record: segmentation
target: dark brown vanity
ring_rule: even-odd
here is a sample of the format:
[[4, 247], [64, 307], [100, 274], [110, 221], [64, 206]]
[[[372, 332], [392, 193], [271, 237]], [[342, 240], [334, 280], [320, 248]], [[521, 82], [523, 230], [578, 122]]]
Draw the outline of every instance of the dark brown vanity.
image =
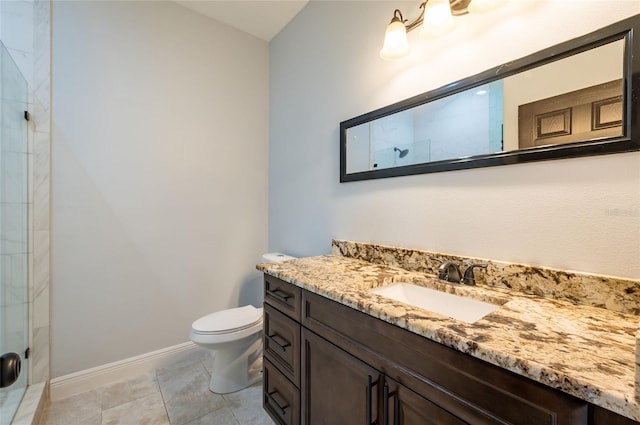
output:
[[483, 361], [269, 275], [264, 275], [264, 357], [263, 406], [277, 424], [320, 424], [337, 425], [366, 424], [389, 425], [410, 424], [414, 425], [477, 424], [550, 424], [629, 425], [638, 423], [563, 392]]

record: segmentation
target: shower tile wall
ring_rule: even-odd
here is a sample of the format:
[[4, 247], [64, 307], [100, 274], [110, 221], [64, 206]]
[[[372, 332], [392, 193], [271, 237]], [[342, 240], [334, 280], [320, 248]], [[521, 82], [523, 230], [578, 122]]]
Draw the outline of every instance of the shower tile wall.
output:
[[[2, 116], [0, 120], [0, 290], [0, 344], [3, 353], [8, 352], [22, 353], [28, 344], [27, 323], [28, 316], [27, 281], [27, 155], [27, 125], [22, 112], [27, 109], [27, 85], [4, 46], [0, 52], [0, 110]], [[0, 391], [0, 424], [9, 424], [27, 386], [27, 374], [22, 374], [14, 384]]]
[[50, 142], [50, 0], [18, 0], [16, 1], [0, 2], [0, 37], [29, 85], [28, 108], [32, 118], [29, 124], [28, 155], [28, 166], [30, 171], [28, 187], [28, 260], [29, 294], [28, 303], [30, 327], [30, 345], [32, 352], [29, 374], [29, 383], [33, 384], [49, 380], [49, 352], [50, 330], [49, 301], [49, 248]]
[[33, 143], [32, 147], [33, 157], [32, 177], [33, 185], [33, 210], [32, 224], [33, 228], [32, 297], [32, 348], [34, 352], [31, 373], [31, 383], [41, 382], [49, 379], [50, 318], [49, 312], [50, 284], [50, 148], [50, 92], [51, 88], [50, 67], [50, 0], [34, 0], [34, 43], [33, 118]]

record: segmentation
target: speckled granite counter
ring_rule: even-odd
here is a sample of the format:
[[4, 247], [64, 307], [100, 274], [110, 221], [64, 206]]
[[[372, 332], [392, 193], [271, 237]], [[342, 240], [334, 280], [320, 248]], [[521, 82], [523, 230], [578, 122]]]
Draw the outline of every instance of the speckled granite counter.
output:
[[[334, 255], [298, 259], [283, 263], [264, 263], [256, 267], [263, 272], [450, 347], [633, 419], [640, 420], [640, 408], [634, 394], [636, 333], [640, 320], [638, 316], [510, 291], [506, 289], [481, 286], [471, 287], [443, 282], [426, 273]], [[472, 324], [462, 322], [369, 293], [366, 290], [400, 281], [412, 283], [502, 305], [501, 308]]]

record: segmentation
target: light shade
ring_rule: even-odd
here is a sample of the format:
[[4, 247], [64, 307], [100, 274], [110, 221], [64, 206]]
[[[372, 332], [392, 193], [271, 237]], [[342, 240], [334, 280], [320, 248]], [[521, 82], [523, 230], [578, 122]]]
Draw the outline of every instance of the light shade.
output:
[[435, 37], [443, 34], [449, 31], [454, 27], [455, 23], [451, 12], [451, 8], [449, 0], [430, 0], [426, 2], [423, 24], [420, 31], [420, 37], [425, 38]]
[[407, 35], [406, 27], [402, 21], [394, 18], [388, 26], [385, 33], [384, 44], [379, 54], [382, 59], [389, 60], [400, 58], [408, 54], [410, 50]]
[[494, 9], [502, 5], [509, 0], [472, 0], [469, 5], [467, 9], [469, 13], [481, 13], [489, 11]]

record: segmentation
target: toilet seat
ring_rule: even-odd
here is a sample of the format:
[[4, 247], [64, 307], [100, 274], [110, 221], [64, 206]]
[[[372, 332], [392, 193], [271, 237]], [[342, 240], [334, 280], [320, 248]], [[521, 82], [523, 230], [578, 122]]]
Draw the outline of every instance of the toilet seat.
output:
[[251, 305], [242, 307], [234, 308], [213, 313], [205, 316], [193, 322], [191, 331], [192, 339], [205, 340], [209, 342], [220, 342], [239, 339], [254, 334], [262, 329], [262, 308], [256, 308]]

